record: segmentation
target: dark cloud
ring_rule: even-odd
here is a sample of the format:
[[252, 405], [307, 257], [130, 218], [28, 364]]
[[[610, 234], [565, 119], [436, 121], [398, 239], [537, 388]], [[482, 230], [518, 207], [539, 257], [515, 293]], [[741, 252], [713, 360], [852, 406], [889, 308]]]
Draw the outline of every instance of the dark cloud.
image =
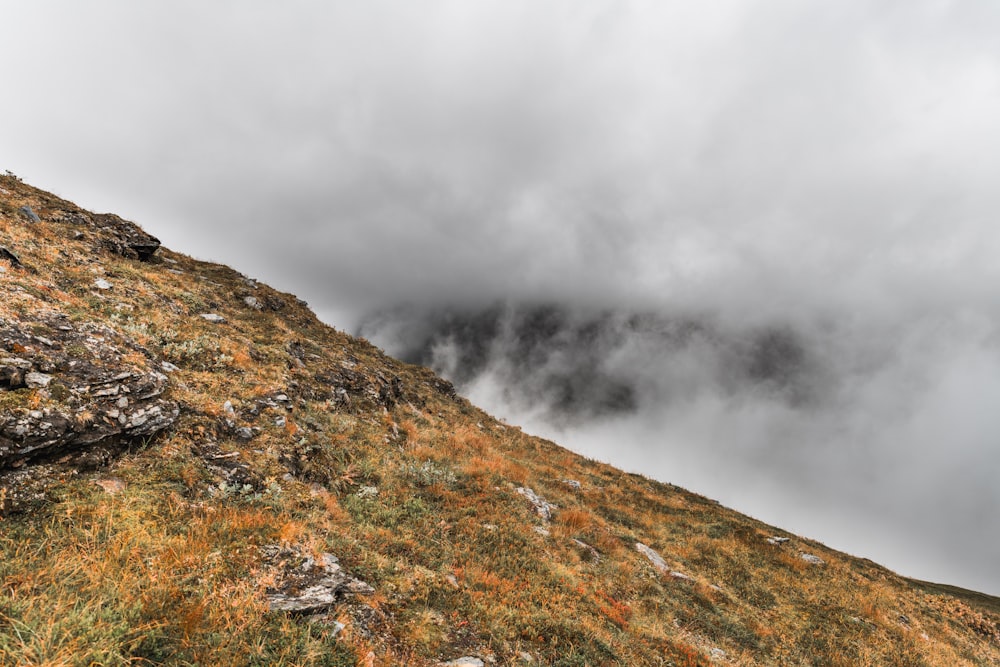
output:
[[[230, 264], [308, 299], [328, 321], [350, 330], [376, 310], [399, 318], [398, 302], [414, 307], [401, 321], [423, 327], [418, 348], [428, 341], [457, 340], [467, 389], [489, 406], [543, 429], [567, 426], [565, 414], [600, 413], [601, 419], [565, 434], [581, 450], [647, 471], [656, 459], [664, 475], [781, 523], [924, 576], [1000, 590], [1000, 582], [980, 566], [998, 552], [981, 519], [1000, 504], [985, 477], [1000, 461], [989, 444], [998, 431], [988, 408], [995, 397], [1000, 239], [995, 174], [1000, 173], [1000, 5], [964, 0], [896, 3], [721, 0], [707, 5], [653, 2], [341, 2], [177, 2], [159, 7], [109, 0], [88, 4], [42, 0], [5, 9], [4, 166], [85, 206], [134, 218], [174, 248]], [[544, 368], [545, 373], [480, 372], [486, 354], [461, 327], [507, 322], [510, 308], [520, 318], [542, 317], [505, 358], [514, 369]], [[546, 416], [517, 406], [510, 392], [531, 390], [562, 397]]]

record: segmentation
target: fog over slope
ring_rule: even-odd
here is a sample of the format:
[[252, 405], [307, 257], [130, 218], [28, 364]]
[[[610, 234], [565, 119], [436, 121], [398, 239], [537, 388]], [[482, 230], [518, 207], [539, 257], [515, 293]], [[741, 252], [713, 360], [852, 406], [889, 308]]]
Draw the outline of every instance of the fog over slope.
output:
[[436, 366], [485, 407], [591, 455], [677, 483], [909, 574], [1000, 593], [1000, 490], [1000, 416], [1000, 187], [1000, 3], [966, 0], [905, 2], [745, 0], [688, 3], [653, 0], [476, 0], [266, 3], [261, 1], [151, 5], [115, 0], [92, 3], [39, 0], [5, 7], [5, 82], [18, 101], [4, 106], [3, 168], [91, 209], [112, 211], [137, 221], [169, 247], [232, 265], [307, 300], [328, 323], [370, 336], [389, 350]]
[[428, 365], [455, 381], [473, 401], [590, 456], [694, 489], [751, 514], [865, 556], [891, 563], [909, 575], [930, 577], [963, 563], [954, 580], [971, 585], [994, 581], [1000, 543], [991, 528], [999, 494], [995, 480], [996, 435], [1000, 430], [1000, 337], [995, 320], [974, 312], [924, 313], [886, 319], [833, 314], [810, 321], [735, 321], [713, 313], [598, 310], [554, 304], [502, 304], [486, 308], [404, 308], [382, 311], [363, 324], [361, 332], [407, 360]]

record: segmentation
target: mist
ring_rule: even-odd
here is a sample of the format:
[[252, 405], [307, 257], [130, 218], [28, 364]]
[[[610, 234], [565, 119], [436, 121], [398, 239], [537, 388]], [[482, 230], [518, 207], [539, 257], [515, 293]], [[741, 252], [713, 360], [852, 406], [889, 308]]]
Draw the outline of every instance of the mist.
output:
[[568, 1], [314, 2], [174, 2], [168, 6], [40, 0], [6, 8], [4, 129], [0, 167], [84, 206], [133, 219], [173, 249], [227, 264], [308, 300], [325, 322], [370, 336], [389, 351], [436, 367], [484, 408], [590, 456], [686, 486], [748, 513], [913, 575], [1000, 593], [998, 497], [989, 477], [1000, 467], [997, 429], [1000, 211], [1000, 5], [967, 0], [896, 3], [755, 1], [710, 3]]

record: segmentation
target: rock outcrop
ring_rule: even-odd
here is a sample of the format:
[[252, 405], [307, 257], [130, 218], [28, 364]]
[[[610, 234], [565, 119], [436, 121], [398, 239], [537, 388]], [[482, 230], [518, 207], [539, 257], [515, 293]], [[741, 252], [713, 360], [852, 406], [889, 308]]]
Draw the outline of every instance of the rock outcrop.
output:
[[68, 318], [56, 316], [32, 323], [0, 321], [0, 469], [16, 468], [33, 459], [81, 458], [84, 463], [93, 449], [107, 453], [140, 439], [147, 438], [170, 426], [178, 416], [178, 406], [162, 397], [168, 382], [167, 376], [157, 370], [153, 361], [141, 355], [133, 342], [107, 327], [93, 323], [71, 323]]

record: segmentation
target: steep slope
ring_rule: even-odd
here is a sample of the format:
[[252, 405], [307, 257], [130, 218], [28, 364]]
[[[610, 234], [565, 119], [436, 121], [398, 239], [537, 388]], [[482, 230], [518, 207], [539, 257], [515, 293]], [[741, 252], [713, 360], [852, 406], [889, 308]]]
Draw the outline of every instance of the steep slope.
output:
[[690, 492], [596, 463], [488, 417], [425, 368], [405, 364], [319, 322], [303, 303], [227, 268], [171, 252], [126, 220], [87, 212], [7, 175], [0, 185], [0, 664], [356, 665], [495, 664], [602, 665], [1000, 665], [997, 599], [901, 578], [882, 567], [755, 521]]

